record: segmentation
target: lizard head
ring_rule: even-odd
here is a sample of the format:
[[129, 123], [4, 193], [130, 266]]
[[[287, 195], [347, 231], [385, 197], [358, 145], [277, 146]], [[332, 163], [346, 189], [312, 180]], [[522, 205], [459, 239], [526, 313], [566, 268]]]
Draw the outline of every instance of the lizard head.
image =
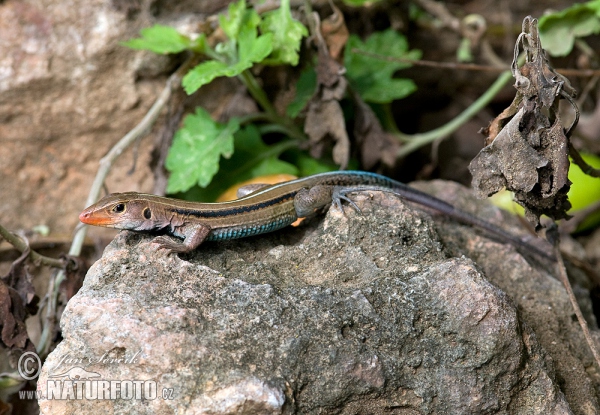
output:
[[141, 193], [129, 192], [127, 193], [115, 193], [107, 195], [96, 203], [86, 208], [79, 216], [79, 220], [84, 223], [89, 225], [131, 230], [148, 230], [156, 228], [155, 222], [151, 220], [153, 215], [148, 202]]

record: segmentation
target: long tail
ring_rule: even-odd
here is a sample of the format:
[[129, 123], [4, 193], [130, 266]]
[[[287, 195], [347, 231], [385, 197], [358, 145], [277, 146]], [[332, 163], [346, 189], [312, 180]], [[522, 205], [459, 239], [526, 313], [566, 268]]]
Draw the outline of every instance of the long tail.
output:
[[376, 190], [393, 193], [405, 200], [409, 201], [434, 210], [464, 224], [474, 226], [484, 230], [497, 237], [503, 242], [510, 243], [518, 247], [535, 254], [541, 257], [555, 261], [556, 259], [554, 255], [544, 251], [535, 246], [524, 241], [493, 224], [456, 208], [452, 205], [440, 199], [402, 183], [381, 175], [370, 173], [368, 176], [372, 181], [364, 186], [357, 186], [357, 190], [360, 188], [366, 190]]

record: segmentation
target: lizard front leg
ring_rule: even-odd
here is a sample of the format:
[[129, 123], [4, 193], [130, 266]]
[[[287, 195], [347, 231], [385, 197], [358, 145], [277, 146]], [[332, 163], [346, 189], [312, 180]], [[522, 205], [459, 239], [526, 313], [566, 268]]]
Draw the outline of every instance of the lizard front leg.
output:
[[178, 233], [184, 234], [184, 242], [177, 242], [174, 240], [165, 236], [160, 236], [154, 239], [152, 242], [158, 244], [160, 249], [165, 249], [170, 252], [181, 253], [186, 253], [194, 250], [206, 239], [209, 234], [211, 229], [208, 225], [202, 224], [189, 224], [178, 229]]

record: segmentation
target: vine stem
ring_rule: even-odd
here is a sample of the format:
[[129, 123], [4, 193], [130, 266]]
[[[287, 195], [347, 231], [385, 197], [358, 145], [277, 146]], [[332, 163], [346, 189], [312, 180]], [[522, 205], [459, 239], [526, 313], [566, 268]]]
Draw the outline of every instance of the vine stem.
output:
[[399, 139], [406, 143], [397, 151], [397, 158], [402, 158], [416, 150], [439, 139], [446, 137], [454, 132], [466, 122], [486, 106], [507, 83], [512, 79], [512, 75], [511, 71], [504, 71], [496, 80], [488, 90], [459, 115], [446, 124], [429, 132], [410, 135], [399, 133], [394, 135]]
[[306, 141], [307, 139], [306, 135], [296, 126], [292, 120], [287, 117], [279, 115], [264, 91], [250, 71], [246, 70], [238, 77], [246, 87], [252, 96], [260, 105], [265, 110], [265, 114], [251, 114], [245, 117], [242, 117], [242, 123], [249, 122], [258, 119], [265, 119], [281, 126], [281, 131], [295, 139]]
[[259, 104], [264, 110], [272, 116], [280, 118], [277, 112], [264, 91], [256, 79], [248, 70], [244, 70], [240, 75], [240, 78], [252, 96]]
[[65, 266], [66, 262], [61, 259], [57, 259], [45, 256], [40, 254], [35, 251], [31, 250], [28, 243], [21, 238], [15, 235], [2, 226], [0, 224], [0, 236], [4, 238], [8, 242], [16, 249], [20, 252], [23, 253], [29, 250], [29, 255], [32, 261], [45, 265], [61, 269]]
[[556, 243], [555, 250], [555, 255], [558, 261], [558, 271], [560, 279], [566, 289], [568, 297], [582, 330], [585, 339], [597, 365], [600, 367], [600, 353], [598, 352], [596, 344], [590, 333], [588, 325], [582, 313], [568, 278], [563, 259], [560, 252], [560, 249]]

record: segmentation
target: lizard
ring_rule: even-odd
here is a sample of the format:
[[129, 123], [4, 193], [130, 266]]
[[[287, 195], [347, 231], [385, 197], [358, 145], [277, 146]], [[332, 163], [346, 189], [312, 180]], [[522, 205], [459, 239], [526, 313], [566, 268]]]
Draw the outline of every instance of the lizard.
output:
[[205, 241], [214, 241], [235, 239], [274, 231], [290, 225], [299, 218], [307, 217], [332, 204], [342, 210], [342, 201], [348, 202], [351, 206], [360, 211], [347, 194], [359, 191], [379, 191], [390, 192], [405, 200], [427, 207], [461, 223], [483, 229], [503, 241], [548, 259], [554, 259], [551, 255], [492, 224], [463, 211], [440, 199], [382, 175], [361, 171], [338, 171], [318, 174], [272, 185], [247, 185], [238, 191], [238, 199], [226, 202], [212, 203], [193, 202], [134, 192], [116, 193], [110, 194], [85, 209], [78, 217], [83, 224], [135, 231], [153, 231], [166, 230], [167, 234], [184, 240], [180, 242], [164, 235], [158, 236], [153, 240], [160, 248], [176, 253], [189, 253]]

